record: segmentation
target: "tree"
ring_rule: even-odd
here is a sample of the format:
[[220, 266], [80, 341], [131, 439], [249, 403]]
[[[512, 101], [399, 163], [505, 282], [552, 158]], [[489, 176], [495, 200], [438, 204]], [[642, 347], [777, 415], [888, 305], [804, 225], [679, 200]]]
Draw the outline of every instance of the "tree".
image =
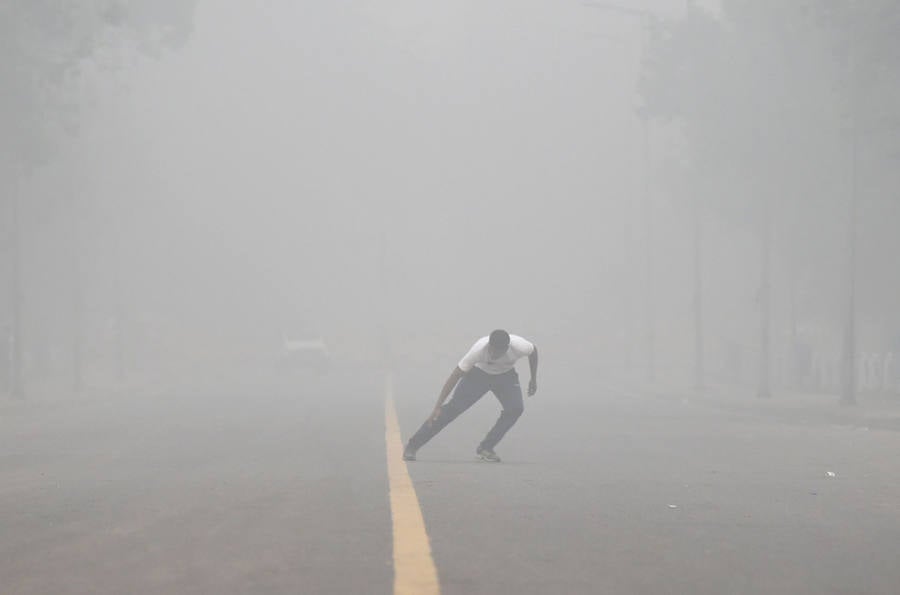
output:
[[[816, 15], [820, 23], [831, 35], [833, 52], [839, 59], [842, 75], [837, 88], [841, 98], [845, 122], [850, 184], [847, 200], [847, 234], [844, 313], [841, 366], [841, 401], [845, 404], [856, 403], [858, 247], [862, 145], [874, 146], [876, 154], [883, 139], [873, 138], [887, 134], [895, 137], [900, 125], [900, 72], [900, 43], [895, 32], [900, 25], [900, 6], [887, 0], [875, 0], [868, 2], [841, 2], [820, 0], [816, 5]], [[879, 177], [879, 172], [871, 171], [870, 176]], [[895, 141], [894, 150], [900, 148]]]
[[[15, 188], [18, 179], [51, 159], [60, 138], [75, 131], [78, 122], [79, 108], [72, 87], [80, 79], [82, 67], [101, 51], [117, 48], [127, 51], [132, 47], [151, 53], [165, 47], [175, 47], [185, 42], [190, 32], [194, 2], [174, 0], [92, 0], [76, 3], [59, 0], [9, 0], [0, 5], [0, 82], [7, 91], [0, 98], [0, 189], [5, 196], [11, 223], [10, 230], [12, 335], [13, 351], [11, 371], [13, 395], [24, 395], [22, 375], [21, 232], [20, 226], [22, 205]], [[73, 360], [78, 361], [79, 340], [73, 342]], [[76, 303], [81, 298], [75, 290], [72, 295]], [[80, 372], [76, 363], [76, 385]], [[72, 249], [77, 259], [77, 243]]]
[[834, 90], [837, 73], [828, 55], [830, 39], [806, 5], [766, 1], [725, 0], [719, 18], [694, 7], [683, 20], [668, 23], [660, 29], [643, 70], [640, 89], [649, 111], [659, 118], [679, 121], [684, 131], [695, 176], [711, 188], [711, 207], [730, 221], [755, 228], [760, 247], [760, 282], [756, 299], [760, 310], [758, 395], [764, 397], [770, 394], [771, 305], [772, 265], [776, 250], [783, 256], [790, 246], [777, 246], [776, 238], [790, 238], [788, 228], [807, 217], [815, 199], [821, 203], [834, 202], [834, 164], [838, 151], [838, 98]]
[[[895, 196], [900, 184], [895, 163], [900, 155], [900, 65], [900, 6], [890, 0], [812, 0], [801, 3], [784, 3], [773, 0], [724, 0], [719, 18], [693, 8], [683, 20], [670, 22], [658, 29], [643, 69], [641, 92], [651, 115], [681, 123], [690, 152], [690, 165], [696, 176], [715, 187], [713, 207], [729, 220], [755, 226], [760, 237], [762, 272], [758, 299], [761, 313], [759, 394], [763, 396], [769, 392], [768, 358], [771, 263], [773, 257], [790, 260], [792, 286], [803, 269], [831, 271], [817, 254], [829, 243], [830, 224], [812, 228], [811, 220], [846, 225], [844, 297], [831, 295], [831, 301], [843, 304], [842, 400], [851, 404], [855, 399], [857, 250], [861, 225], [869, 236], [875, 221], [862, 219], [859, 199]], [[883, 282], [895, 289], [900, 281], [896, 278]]]

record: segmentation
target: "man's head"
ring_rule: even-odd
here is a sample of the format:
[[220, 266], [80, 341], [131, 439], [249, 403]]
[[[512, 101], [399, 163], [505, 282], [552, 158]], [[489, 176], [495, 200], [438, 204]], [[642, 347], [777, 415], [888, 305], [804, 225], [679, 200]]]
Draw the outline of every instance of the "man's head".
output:
[[493, 331], [490, 335], [488, 345], [488, 354], [491, 359], [496, 359], [504, 355], [508, 350], [510, 342], [510, 335], [504, 330], [499, 329]]

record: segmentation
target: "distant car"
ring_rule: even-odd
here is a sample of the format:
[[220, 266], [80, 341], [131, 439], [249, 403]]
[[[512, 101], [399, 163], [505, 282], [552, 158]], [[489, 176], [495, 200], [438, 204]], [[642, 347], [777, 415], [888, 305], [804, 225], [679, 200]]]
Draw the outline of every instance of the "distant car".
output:
[[319, 373], [327, 372], [331, 363], [331, 355], [325, 342], [321, 337], [307, 338], [301, 338], [293, 337], [286, 333], [282, 333], [282, 346], [279, 361], [285, 368], [300, 369], [308, 370]]

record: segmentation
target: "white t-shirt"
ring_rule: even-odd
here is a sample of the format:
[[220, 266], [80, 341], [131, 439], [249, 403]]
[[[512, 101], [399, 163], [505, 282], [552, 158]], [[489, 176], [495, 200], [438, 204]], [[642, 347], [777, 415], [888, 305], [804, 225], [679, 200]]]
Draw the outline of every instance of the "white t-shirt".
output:
[[494, 360], [490, 360], [488, 347], [489, 337], [485, 336], [476, 341], [467, 354], [460, 360], [458, 367], [464, 372], [468, 372], [474, 366], [489, 374], [495, 375], [504, 373], [514, 368], [515, 362], [522, 357], [529, 356], [535, 349], [534, 344], [519, 336], [510, 334], [510, 346], [505, 354]]

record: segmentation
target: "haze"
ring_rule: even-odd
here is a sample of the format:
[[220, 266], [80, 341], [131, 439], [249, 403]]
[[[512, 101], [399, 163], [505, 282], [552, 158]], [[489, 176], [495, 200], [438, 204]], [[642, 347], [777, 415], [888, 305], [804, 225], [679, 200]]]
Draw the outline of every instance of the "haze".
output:
[[[1, 127], [0, 214], [0, 441], [0, 572], [15, 593], [224, 592], [381, 593], [891, 593], [900, 577], [888, 553], [900, 534], [900, 470], [895, 461], [900, 415], [900, 275], [890, 256], [897, 250], [900, 69], [896, 3], [642, 0], [596, 1], [322, 2], [33, 2], [0, 0]], [[474, 342], [497, 328], [525, 337], [540, 350], [538, 391], [501, 444], [502, 465], [474, 465], [474, 448], [501, 408], [487, 395], [407, 462], [392, 449], [426, 420], [444, 381]], [[433, 582], [409, 583], [400, 520], [412, 510], [425, 521], [414, 576], [424, 555], [437, 571]], [[411, 504], [394, 500], [405, 480], [413, 486]], [[525, 389], [530, 366], [523, 358], [517, 368]]]

